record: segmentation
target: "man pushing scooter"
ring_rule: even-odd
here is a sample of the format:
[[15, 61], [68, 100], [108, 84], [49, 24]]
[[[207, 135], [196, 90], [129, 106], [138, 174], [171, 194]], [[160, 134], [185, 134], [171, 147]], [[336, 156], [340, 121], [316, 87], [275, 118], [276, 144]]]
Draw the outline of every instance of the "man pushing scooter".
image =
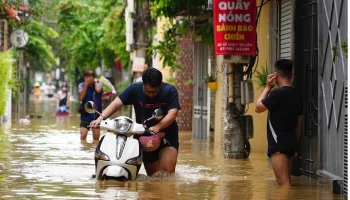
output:
[[[152, 136], [142, 136], [139, 140], [143, 148], [143, 162], [148, 176], [152, 175], [156, 172], [160, 171], [168, 173], [174, 173], [177, 161], [179, 144], [178, 132], [178, 127], [176, 119], [180, 107], [177, 88], [172, 85], [164, 82], [162, 82], [162, 73], [158, 70], [154, 68], [147, 68], [142, 75], [142, 82], [131, 83], [102, 113], [98, 118], [90, 123], [91, 127], [96, 127], [104, 119], [105, 119], [117, 111], [124, 105], [133, 105], [135, 110], [137, 123], [142, 124], [144, 120], [150, 118], [156, 109], [160, 109], [164, 111], [164, 117], [160, 122], [153, 120], [146, 122], [150, 132], [156, 133]], [[160, 143], [158, 148], [154, 149], [149, 147], [157, 147], [159, 142]]]

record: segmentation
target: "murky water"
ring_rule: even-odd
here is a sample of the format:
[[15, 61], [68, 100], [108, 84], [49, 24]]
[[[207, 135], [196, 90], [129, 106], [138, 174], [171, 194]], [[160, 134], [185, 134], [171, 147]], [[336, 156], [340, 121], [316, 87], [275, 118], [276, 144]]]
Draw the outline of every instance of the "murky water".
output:
[[[175, 175], [170, 177], [146, 177], [143, 172], [136, 181], [119, 183], [114, 181], [104, 182], [97, 182], [90, 177], [94, 172], [94, 145], [90, 142], [81, 143], [79, 139], [79, 116], [75, 113], [68, 117], [55, 117], [53, 114], [55, 106], [55, 101], [45, 101], [34, 103], [32, 100], [30, 114], [36, 116], [41, 114], [42, 118], [30, 118], [30, 125], [19, 124], [17, 119], [13, 123], [11, 129], [0, 129], [0, 199], [192, 199], [307, 199], [346, 199], [346, 197], [331, 194], [326, 188], [318, 185], [316, 181], [305, 177], [293, 177], [293, 187], [288, 189], [276, 185], [273, 172], [265, 155], [252, 153], [248, 160], [224, 159], [220, 148], [208, 143], [199, 141], [191, 141], [191, 132], [182, 132], [180, 136], [180, 153]], [[76, 105], [72, 105], [71, 111], [76, 111]], [[91, 140], [91, 133], [87, 137]]]

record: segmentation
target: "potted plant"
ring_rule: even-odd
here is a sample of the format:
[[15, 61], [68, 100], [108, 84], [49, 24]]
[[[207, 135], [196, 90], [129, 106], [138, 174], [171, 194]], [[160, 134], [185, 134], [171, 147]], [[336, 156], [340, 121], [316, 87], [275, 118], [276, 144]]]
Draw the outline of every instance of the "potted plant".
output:
[[256, 71], [254, 76], [255, 78], [256, 79], [250, 81], [257, 83], [258, 87], [257, 89], [264, 88], [266, 85], [268, 74], [269, 74], [267, 65], [261, 68], [261, 71]]
[[170, 77], [166, 79], [166, 83], [167, 82], [175, 86], [176, 86], [176, 79], [174, 77]]
[[187, 79], [189, 80], [185, 81], [184, 85], [192, 90], [193, 88], [193, 80], [191, 79]]
[[217, 90], [217, 82], [216, 77], [212, 76], [214, 75], [207, 74], [204, 78], [204, 80], [207, 84], [210, 89], [210, 90], [215, 91]]

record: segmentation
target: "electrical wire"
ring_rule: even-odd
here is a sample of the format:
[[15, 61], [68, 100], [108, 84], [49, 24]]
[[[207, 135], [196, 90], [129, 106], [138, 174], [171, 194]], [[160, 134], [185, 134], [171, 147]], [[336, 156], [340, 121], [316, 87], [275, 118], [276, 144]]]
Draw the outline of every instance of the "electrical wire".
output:
[[[248, 75], [247, 76], [248, 79], [252, 79], [252, 76], [254, 72], [255, 72], [258, 65], [258, 58], [257, 60], [259, 53], [258, 42], [258, 38], [256, 33], [256, 54], [254, 56], [250, 56], [250, 61], [246, 71], [243, 72], [244, 75]], [[260, 6], [257, 6], [257, 8], [259, 8], [256, 18], [256, 28], [257, 28], [260, 17], [261, 11], [263, 6], [267, 4], [270, 0], [262, 0]], [[255, 69], [253, 71], [253, 69], [255, 65]]]

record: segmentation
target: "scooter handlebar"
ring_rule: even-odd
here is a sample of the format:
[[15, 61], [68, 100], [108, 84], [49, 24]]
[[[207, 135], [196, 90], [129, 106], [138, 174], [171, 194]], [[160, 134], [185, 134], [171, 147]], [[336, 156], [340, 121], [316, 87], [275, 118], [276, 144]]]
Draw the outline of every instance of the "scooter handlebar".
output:
[[[89, 125], [86, 127], [91, 128], [95, 128], [93, 126]], [[100, 127], [100, 124], [96, 125], [98, 126], [94, 126], [96, 127]]]
[[148, 130], [150, 129], [148, 127], [146, 128], [145, 129], [144, 135], [152, 135], [157, 134]]

